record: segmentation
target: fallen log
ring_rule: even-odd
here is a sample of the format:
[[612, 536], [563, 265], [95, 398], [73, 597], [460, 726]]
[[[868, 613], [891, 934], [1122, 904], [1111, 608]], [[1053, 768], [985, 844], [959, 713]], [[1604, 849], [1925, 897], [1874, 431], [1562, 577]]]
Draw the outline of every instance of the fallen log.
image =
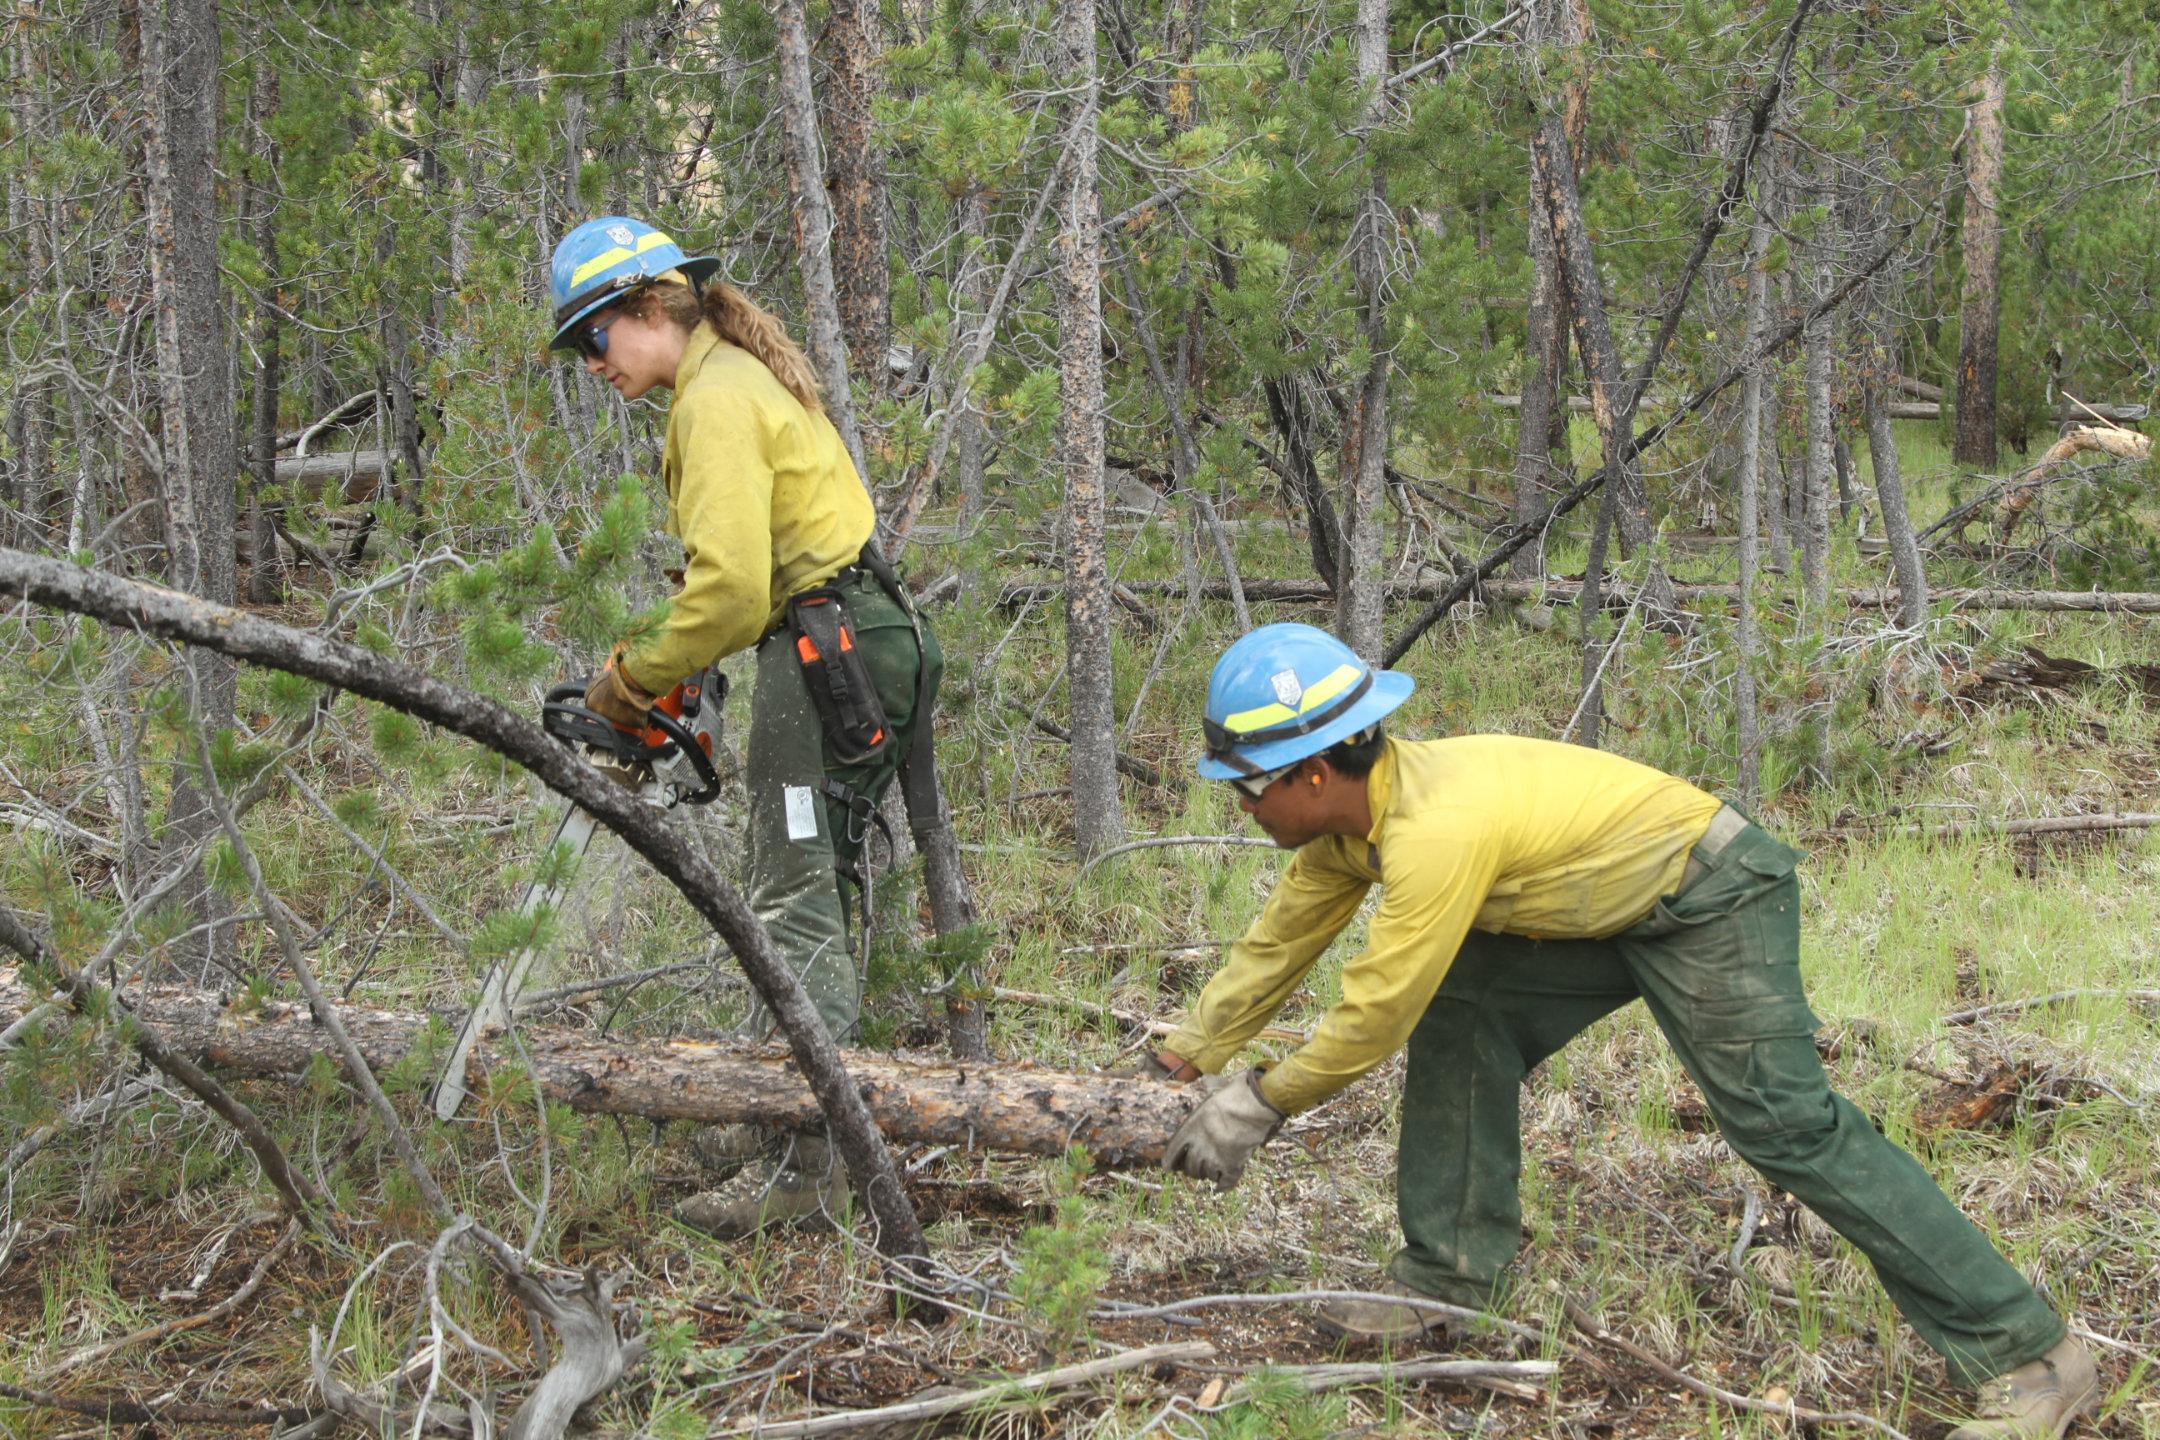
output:
[[[2141, 403], [2101, 404], [2078, 404], [2066, 400], [2057, 404], [2049, 413], [2052, 424], [2080, 423], [2097, 418], [2105, 421], [2129, 423], [2141, 422], [2149, 416], [2149, 407]], [[1940, 388], [1899, 376], [1900, 388], [1913, 398], [1887, 402], [1885, 411], [1892, 420], [1936, 420], [1942, 412], [1943, 401]], [[1486, 396], [1486, 403], [1497, 409], [1515, 411], [1521, 408], [1521, 395], [1495, 392]], [[1593, 404], [1587, 395], [1569, 395], [1566, 402], [1571, 413], [1591, 413]]]
[[2103, 427], [2079, 427], [2062, 436], [2029, 469], [1984, 490], [1978, 495], [1956, 506], [1916, 533], [1915, 540], [1924, 541], [1942, 531], [1958, 534], [1984, 509], [1997, 505], [1996, 524], [2000, 540], [2006, 540], [2019, 514], [2033, 503], [2050, 470], [2063, 461], [2087, 450], [2098, 450], [2128, 463], [2150, 458], [2152, 444], [2148, 436], [2115, 426]]
[[370, 499], [387, 478], [390, 467], [390, 453], [377, 449], [362, 449], [296, 458], [281, 458], [276, 461], [276, 479], [282, 485], [297, 485], [312, 497], [317, 497], [334, 483], [344, 503], [357, 503]]
[[[1929, 601], [1962, 610], [2160, 614], [2160, 593], [1983, 589], [1948, 589], [1931, 592]], [[1579, 597], [1581, 582], [1561, 579], [1531, 580], [1491, 580], [1482, 583], [1476, 592], [1488, 601], [1570, 603]], [[1277, 602], [1332, 601], [1319, 580], [1246, 578], [1242, 581], [1247, 600]], [[1679, 602], [1735, 602], [1739, 591], [1735, 583], [1671, 584], [1671, 593]], [[1849, 587], [1833, 591], [1834, 598], [1853, 608], [1895, 608], [1899, 600], [1895, 588]], [[1456, 583], [1450, 579], [1389, 584], [1388, 598], [1429, 600], [1449, 593]], [[1184, 594], [1188, 587], [1184, 580], [1124, 582], [1136, 594]], [[1016, 582], [1001, 592], [1000, 604], [1016, 604], [1049, 587]], [[1199, 592], [1208, 599], [1227, 598], [1227, 587], [1221, 580], [1201, 579]], [[1624, 609], [1632, 593], [1624, 587], [1607, 586], [1603, 603]]]
[[2022, 513], [2038, 499], [2042, 478], [2057, 464], [2085, 451], [2096, 450], [2120, 460], [2142, 461], [2152, 457], [2152, 437], [2120, 428], [2082, 426], [2063, 436], [2025, 473], [1997, 508], [1994, 525], [1997, 543], [2006, 542]]
[[[2054, 405], [2049, 415], [2057, 423], [2081, 422], [2095, 418], [2109, 421], [2132, 422], [2146, 419], [2150, 409], [2142, 403], [2085, 403], [2066, 396]], [[1954, 403], [1954, 397], [1947, 397], [1943, 387], [1912, 377], [1899, 375], [1894, 378], [1894, 387], [1917, 403], [1893, 403], [1890, 413], [1893, 419], [1936, 419], [1944, 403]]]
[[[1061, 1156], [1069, 1145], [1082, 1145], [1098, 1168], [1129, 1168], [1157, 1164], [1169, 1137], [1200, 1098], [1191, 1090], [1153, 1083], [1006, 1064], [975, 1066], [903, 1059], [876, 1052], [845, 1052], [846, 1067], [880, 1131], [895, 1140], [985, 1147], [1019, 1153]], [[624, 1040], [564, 1029], [520, 1028], [527, 1073], [545, 1096], [582, 1112], [713, 1123], [752, 1122], [797, 1129], [821, 1120], [818, 1104], [785, 1050], [753, 1050], [685, 1040]], [[279, 1076], [300, 1073], [329, 1046], [303, 1004], [272, 1001], [243, 1012], [215, 993], [161, 985], [135, 989], [123, 997], [134, 1021], [156, 1032], [165, 1045], [213, 1068], [240, 1075]], [[353, 1040], [375, 1071], [396, 1065], [420, 1046], [432, 1016], [351, 1005], [340, 1012]], [[29, 984], [19, 966], [0, 967], [0, 1028], [51, 997]], [[512, 1047], [492, 1040], [475, 1047], [466, 1078], [474, 1090], [521, 1067]]]
[[[2141, 403], [2119, 404], [2074, 405], [2066, 402], [2056, 405], [2049, 415], [2049, 423], [2056, 424], [2082, 423], [2096, 418], [2110, 422], [2129, 423], [2141, 422], [2148, 417], [2149, 408]], [[1916, 400], [1889, 401], [1884, 408], [1891, 419], [1933, 421], [1942, 414], [1942, 407], [1935, 402]]]

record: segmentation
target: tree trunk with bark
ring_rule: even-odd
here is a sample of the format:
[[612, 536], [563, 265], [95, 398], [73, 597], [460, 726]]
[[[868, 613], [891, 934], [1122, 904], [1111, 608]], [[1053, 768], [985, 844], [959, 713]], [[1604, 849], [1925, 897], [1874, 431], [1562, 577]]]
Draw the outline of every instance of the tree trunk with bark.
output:
[[[1283, 443], [1283, 454], [1270, 466], [1283, 482], [1288, 500], [1306, 512], [1308, 545], [1315, 572], [1332, 594], [1339, 592], [1339, 563], [1342, 547], [1341, 525], [1313, 457], [1311, 420], [1299, 374], [1263, 377], [1262, 389], [1271, 425]], [[1216, 277], [1224, 288], [1235, 289], [1238, 279], [1235, 262], [1219, 242], [1213, 247]]]
[[1578, 352], [1583, 358], [1604, 457], [1616, 480], [1616, 523], [1623, 543], [1631, 548], [1646, 542], [1650, 534], [1647, 508], [1635, 470], [1624, 458], [1632, 440], [1632, 413], [1581, 208], [1580, 194], [1559, 118], [1549, 116], [1542, 122], [1532, 142], [1534, 172], [1538, 180], [1538, 203], [1544, 210], [1568, 296]]
[[833, 216], [832, 254], [839, 320], [855, 374], [862, 377], [875, 397], [889, 391], [890, 271], [884, 160], [877, 147], [872, 107], [881, 90], [880, 69], [882, 50], [879, 9], [874, 0], [829, 0], [825, 35], [830, 81], [821, 92], [824, 134], [828, 142], [826, 175]]
[[249, 102], [249, 122], [254, 165], [245, 206], [248, 230], [262, 271], [261, 290], [255, 298], [254, 352], [256, 361], [252, 395], [251, 489], [248, 511], [251, 557], [249, 599], [260, 604], [276, 604], [285, 598], [285, 579], [276, 529], [276, 443], [282, 370], [281, 365], [282, 321], [275, 291], [279, 272], [275, 194], [278, 155], [268, 126], [278, 104], [278, 70], [268, 57], [267, 27], [257, 22], [257, 55]]
[[[1533, 274], [1525, 318], [1525, 341], [1511, 517], [1517, 526], [1533, 523], [1548, 502], [1547, 493], [1559, 483], [1551, 434], [1557, 415], [1564, 431], [1567, 408], [1560, 400], [1568, 346], [1564, 286], [1558, 272], [1558, 258], [1547, 218], [1535, 204], [1529, 212], [1528, 245]], [[1510, 573], [1525, 579], [1543, 572], [1542, 547], [1520, 550], [1510, 563]]]
[[[0, 510], [13, 510], [13, 519], [0, 513], [0, 538], [29, 547], [49, 537], [58, 507], [52, 503], [54, 412], [52, 387], [42, 379], [19, 379], [11, 389], [6, 420], [10, 454], [9, 483], [0, 489]], [[51, 201], [26, 165], [7, 181], [8, 219], [12, 233], [20, 237], [22, 273], [38, 288], [54, 294], [62, 292], [54, 268], [57, 248], [51, 243]], [[38, 48], [38, 28], [26, 12], [14, 26], [15, 43], [5, 50], [18, 144], [44, 144], [49, 112], [49, 81]]]
[[1928, 604], [1928, 585], [1906, 502], [1892, 426], [1880, 387], [1868, 386], [1863, 391], [1864, 419], [1877, 496], [1885, 527], [1887, 542], [1899, 591], [1899, 622], [1905, 629], [1916, 629], [1925, 622]]
[[[1738, 508], [1735, 711], [1736, 759], [1736, 798], [1743, 809], [1752, 810], [1760, 801], [1760, 715], [1756, 673], [1761, 647], [1754, 592], [1761, 564], [1760, 545], [1763, 458], [1765, 366], [1757, 363], [1744, 379], [1739, 427]], [[1769, 279], [1766, 266], [1773, 229], [1769, 212], [1771, 179], [1767, 173], [1760, 184], [1747, 255], [1747, 293], [1743, 345], [1748, 354], [1756, 353], [1769, 322]]]
[[1595, 749], [1600, 739], [1607, 646], [1596, 638], [1596, 595], [1603, 583], [1609, 540], [1616, 527], [1625, 545], [1636, 546], [1648, 539], [1648, 519], [1631, 463], [1633, 405], [1624, 383], [1583, 218], [1575, 174], [1559, 117], [1547, 116], [1531, 142], [1538, 204], [1544, 213], [1573, 316], [1577, 351], [1583, 358], [1609, 480], [1593, 533], [1584, 581], [1592, 600], [1579, 613], [1583, 665], [1578, 742]]
[[1386, 313], [1388, 239], [1391, 226], [1384, 174], [1371, 157], [1368, 136], [1385, 118], [1389, 0], [1358, 0], [1355, 48], [1357, 84], [1366, 98], [1360, 151], [1371, 176], [1353, 228], [1351, 264], [1358, 295], [1358, 326], [1368, 356], [1366, 373], [1357, 380], [1353, 402], [1343, 422], [1342, 472], [1345, 494], [1343, 547], [1340, 565], [1336, 630], [1345, 643], [1368, 662], [1377, 661], [1383, 647], [1381, 624], [1384, 578], [1383, 519], [1385, 512], [1390, 357]]
[[[143, 154], [159, 397], [160, 494], [164, 502], [169, 581], [175, 588], [223, 605], [235, 600], [236, 444], [225, 339], [215, 186], [222, 51], [215, 0], [146, 0], [140, 11], [142, 71], [149, 121]], [[168, 815], [167, 852], [176, 855], [198, 848], [218, 825], [196, 779], [194, 757], [184, 752], [175, 759]], [[231, 723], [237, 675], [228, 659], [199, 651], [188, 657], [197, 722], [214, 730]], [[212, 921], [224, 908], [199, 871], [178, 899], [198, 921]], [[229, 930], [216, 925], [179, 952], [189, 958], [219, 957], [229, 945]]]
[[871, 484], [865, 451], [852, 400], [847, 353], [836, 287], [833, 259], [833, 217], [825, 186], [809, 51], [806, 0], [773, 0], [776, 25], [780, 121], [792, 209], [797, 231], [799, 269], [804, 291], [807, 349], [828, 411], [865, 485]]
[[[1826, 314], [1808, 326], [1803, 339], [1803, 407], [1804, 441], [1801, 517], [1801, 571], [1804, 596], [1818, 608], [1826, 598], [1828, 585], [1829, 508], [1834, 476], [1830, 319]], [[1827, 292], [1831, 284], [1827, 259], [1818, 259], [1814, 267], [1814, 299]]]
[[[957, 376], [951, 392], [955, 482], [963, 516], [980, 515], [985, 499], [986, 428], [984, 414], [974, 406], [972, 374]], [[987, 318], [993, 292], [987, 201], [979, 188], [971, 190], [959, 206], [963, 251], [955, 292], [970, 314]]]
[[1989, 470], [1997, 463], [1996, 417], [2000, 280], [2000, 224], [1996, 200], [2004, 156], [2003, 112], [2006, 92], [2004, 69], [1999, 56], [1991, 61], [1968, 113], [1962, 241], [1963, 268], [1953, 461]]
[[1340, 593], [1343, 534], [1337, 513], [1314, 459], [1311, 417], [1299, 376], [1266, 380], [1263, 389], [1272, 421], [1285, 446], [1285, 460], [1293, 478], [1292, 499], [1306, 510], [1308, 547], [1317, 574], [1333, 593]]
[[[1014, 1153], [1054, 1156], [1079, 1143], [1102, 1168], [1129, 1168], [1157, 1163], [1171, 1134], [1199, 1100], [1198, 1089], [1011, 1065], [954, 1064], [851, 1051], [835, 1053], [877, 1129], [894, 1141], [977, 1146]], [[589, 1031], [519, 1026], [517, 1045], [498, 1037], [475, 1047], [466, 1072], [469, 1086], [483, 1092], [490, 1077], [527, 1073], [544, 1096], [581, 1112], [712, 1123], [755, 1123], [797, 1129], [822, 1123], [824, 1115], [795, 1058], [775, 1046], [746, 1051], [702, 1041], [617, 1039]], [[181, 987], [143, 986], [121, 996], [133, 1022], [152, 1032], [165, 1051], [227, 1075], [278, 1077], [304, 1072], [319, 1053], [338, 1060], [306, 1005], [274, 1000], [242, 1012], [226, 995]], [[344, 1028], [372, 1070], [379, 1073], [409, 1057], [426, 1040], [429, 1014], [345, 1005], [338, 1011]], [[16, 966], [0, 966], [0, 1030], [50, 998]]]
[[[1892, 286], [1881, 279], [1872, 288], [1863, 323], [1856, 326], [1862, 337], [1859, 371], [1863, 424], [1874, 477], [1876, 498], [1899, 592], [1898, 622], [1908, 630], [1917, 630], [1925, 621], [1929, 602], [1928, 583], [1907, 503], [1891, 418], [1891, 394], [1899, 381], [1891, 316]], [[1877, 236], [1883, 233], [1885, 212], [1881, 198], [1870, 199], [1865, 222]]]
[[1065, 480], [1067, 547], [1066, 633], [1072, 742], [1070, 752], [1075, 841], [1083, 859], [1123, 839], [1116, 761], [1109, 577], [1107, 571], [1104, 480], [1104, 389], [1096, 114], [1093, 101], [1097, 80], [1094, 0], [1059, 0], [1057, 15], [1059, 70], [1073, 90], [1064, 189], [1058, 200], [1060, 230], [1054, 286], [1059, 320], [1060, 412], [1057, 428], [1058, 463]]
[[215, 170], [221, 53], [216, 6], [208, 0], [159, 0], [142, 8], [144, 86], [148, 94], [150, 123], [144, 152], [166, 506], [171, 578], [176, 587], [221, 603], [232, 599], [235, 447], [233, 413], [227, 386], [215, 189]]

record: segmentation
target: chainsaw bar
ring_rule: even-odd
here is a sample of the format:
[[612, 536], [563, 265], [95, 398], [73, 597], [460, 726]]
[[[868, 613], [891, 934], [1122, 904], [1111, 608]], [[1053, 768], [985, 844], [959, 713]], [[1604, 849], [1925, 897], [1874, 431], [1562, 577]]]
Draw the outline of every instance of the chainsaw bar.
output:
[[[605, 772], [637, 789], [641, 798], [666, 810], [680, 804], [708, 804], [721, 788], [713, 757], [727, 682], [721, 673], [708, 669], [681, 685], [653, 706], [650, 726], [642, 731], [624, 730], [582, 704], [587, 686], [573, 683], [551, 688], [543, 710], [543, 725], [551, 735], [579, 749]], [[460, 1029], [434, 1090], [434, 1111], [439, 1120], [453, 1120], [468, 1094], [464, 1076], [471, 1052], [482, 1037], [505, 1030], [547, 953], [536, 945], [492, 966]], [[528, 886], [516, 912], [523, 917], [561, 904], [600, 825], [594, 815], [573, 803], [566, 806], [546, 849], [540, 876]]]

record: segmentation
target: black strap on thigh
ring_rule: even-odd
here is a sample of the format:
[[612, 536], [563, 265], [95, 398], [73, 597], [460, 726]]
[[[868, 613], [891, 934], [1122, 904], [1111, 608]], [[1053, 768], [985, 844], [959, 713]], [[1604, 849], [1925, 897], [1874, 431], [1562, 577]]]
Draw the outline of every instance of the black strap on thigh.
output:
[[921, 621], [911, 596], [893, 566], [879, 553], [873, 538], [864, 543], [856, 564], [870, 575], [910, 620], [918, 653], [918, 674], [910, 744], [901, 764], [900, 777], [910, 828], [919, 833], [937, 826], [941, 819], [934, 745], [934, 693], [927, 691], [927, 656], [922, 636]]

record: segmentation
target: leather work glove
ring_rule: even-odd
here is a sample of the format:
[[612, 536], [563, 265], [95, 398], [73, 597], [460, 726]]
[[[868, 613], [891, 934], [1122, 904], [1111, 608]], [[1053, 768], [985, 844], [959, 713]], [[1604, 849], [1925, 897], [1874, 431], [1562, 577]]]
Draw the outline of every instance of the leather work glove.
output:
[[1212, 1076], [1199, 1082], [1209, 1096], [1172, 1135], [1163, 1159], [1162, 1167], [1212, 1182], [1222, 1191], [1236, 1186], [1251, 1155], [1280, 1129], [1287, 1117], [1266, 1100], [1259, 1087], [1260, 1070], [1248, 1068], [1235, 1076]]
[[618, 643], [603, 670], [589, 685], [584, 702], [587, 707], [622, 729], [641, 730], [648, 724], [648, 713], [657, 698], [637, 684], [621, 666], [623, 645]]

